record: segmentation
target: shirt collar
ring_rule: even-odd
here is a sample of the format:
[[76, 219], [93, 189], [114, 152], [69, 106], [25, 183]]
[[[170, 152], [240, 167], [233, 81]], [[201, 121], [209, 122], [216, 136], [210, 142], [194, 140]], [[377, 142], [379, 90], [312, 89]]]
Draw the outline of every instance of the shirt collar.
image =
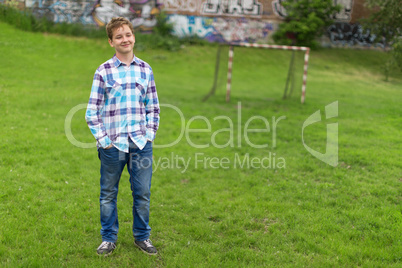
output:
[[[115, 54], [112, 59], [113, 61], [113, 63], [116, 68], [120, 66], [121, 64], [122, 66], [122, 62], [117, 58], [116, 54]], [[134, 55], [133, 60], [132, 59], [131, 64], [139, 64], [139, 62], [138, 58]]]

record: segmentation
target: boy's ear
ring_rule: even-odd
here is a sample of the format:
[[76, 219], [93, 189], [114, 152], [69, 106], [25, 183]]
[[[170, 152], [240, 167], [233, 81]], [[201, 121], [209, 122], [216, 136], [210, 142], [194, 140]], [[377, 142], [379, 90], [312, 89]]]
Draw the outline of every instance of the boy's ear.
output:
[[111, 47], [114, 47], [111, 39], [109, 37], [108, 41]]

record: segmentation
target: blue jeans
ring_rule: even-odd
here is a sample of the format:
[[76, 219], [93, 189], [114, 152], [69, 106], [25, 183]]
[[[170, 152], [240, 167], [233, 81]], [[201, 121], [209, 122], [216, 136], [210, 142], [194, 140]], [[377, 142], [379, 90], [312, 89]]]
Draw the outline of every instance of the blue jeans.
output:
[[130, 144], [129, 153], [122, 152], [114, 147], [108, 149], [98, 148], [98, 155], [101, 162], [100, 177], [100, 208], [101, 228], [102, 241], [112, 242], [116, 243], [119, 226], [117, 208], [117, 199], [119, 183], [122, 172], [126, 164], [130, 177], [130, 181], [133, 199], [133, 233], [135, 240], [142, 241], [149, 238], [151, 229], [149, 225], [150, 192], [152, 173], [152, 142], [148, 141], [145, 147], [141, 150], [130, 140]]

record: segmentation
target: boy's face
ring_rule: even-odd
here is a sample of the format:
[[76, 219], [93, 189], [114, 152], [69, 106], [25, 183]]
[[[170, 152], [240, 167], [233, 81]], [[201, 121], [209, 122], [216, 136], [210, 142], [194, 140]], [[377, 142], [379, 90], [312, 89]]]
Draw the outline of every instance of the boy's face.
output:
[[128, 26], [127, 25], [123, 25], [123, 26], [114, 30], [113, 31], [113, 39], [108, 40], [111, 47], [114, 47], [116, 51], [116, 54], [120, 55], [132, 53], [135, 41], [135, 37]]

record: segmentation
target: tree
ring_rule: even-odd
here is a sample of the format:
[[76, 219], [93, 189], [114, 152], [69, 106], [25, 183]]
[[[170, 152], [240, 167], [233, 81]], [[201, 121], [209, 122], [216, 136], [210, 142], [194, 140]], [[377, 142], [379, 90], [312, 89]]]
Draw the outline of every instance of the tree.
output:
[[385, 41], [385, 44], [390, 44], [392, 49], [387, 52], [391, 54], [390, 60], [387, 61], [385, 65], [385, 72], [386, 80], [388, 80], [389, 72], [392, 66], [398, 66], [401, 72], [402, 70], [402, 38], [401, 34], [402, 28], [402, 6], [400, 0], [366, 0], [366, 5], [373, 10], [369, 18], [360, 20], [366, 28], [370, 29], [371, 33], [376, 35], [377, 40]]
[[365, 26], [370, 29], [372, 33], [376, 34], [378, 38], [384, 38], [388, 41], [394, 41], [401, 36], [402, 26], [402, 6], [400, 0], [366, 0], [366, 5], [372, 9], [372, 13], [368, 19], [363, 19], [362, 21]]
[[282, 2], [282, 4], [285, 9], [287, 14], [284, 22], [280, 24], [278, 30], [274, 33], [273, 37], [276, 43], [287, 45], [293, 44], [294, 45], [300, 45], [312, 47], [316, 47], [318, 44], [316, 39], [322, 35], [327, 27], [333, 23], [333, 18], [336, 13], [340, 11], [341, 6], [333, 4], [333, 0], [287, 0]]

